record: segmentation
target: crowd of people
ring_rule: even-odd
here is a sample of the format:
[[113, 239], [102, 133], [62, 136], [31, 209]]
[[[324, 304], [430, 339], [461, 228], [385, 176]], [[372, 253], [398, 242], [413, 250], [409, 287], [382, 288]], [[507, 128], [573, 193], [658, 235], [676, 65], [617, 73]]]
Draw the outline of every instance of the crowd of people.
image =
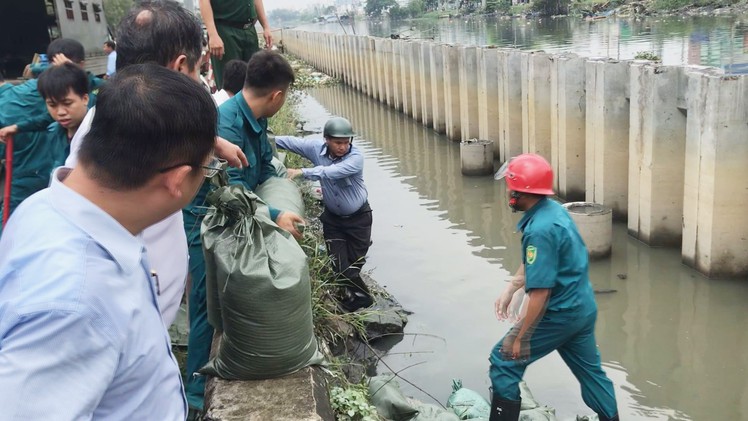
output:
[[[0, 408], [13, 419], [119, 419], [181, 420], [199, 417], [204, 409], [205, 378], [198, 372], [208, 361], [214, 331], [207, 318], [206, 276], [200, 226], [208, 208], [205, 200], [213, 185], [205, 179], [228, 167], [228, 182], [253, 190], [276, 174], [267, 123], [283, 106], [295, 77], [288, 60], [270, 49], [260, 50], [254, 23], [261, 22], [266, 46], [274, 44], [262, 1], [201, 0], [201, 14], [209, 36], [206, 43], [199, 19], [172, 0], [141, 1], [118, 23], [115, 42], [104, 42], [109, 64], [102, 79], [85, 71], [85, 48], [76, 39], [54, 39], [46, 50], [50, 63], [30, 69], [35, 77], [18, 85], [0, 82], [0, 150], [12, 138], [12, 173], [2, 173], [11, 180], [8, 207], [12, 215], [0, 234], [0, 391]], [[524, 154], [509, 162], [499, 176], [506, 179], [512, 208], [526, 213], [519, 226], [523, 234], [524, 264], [496, 304], [497, 317], [504, 318], [515, 291], [523, 288], [530, 294], [527, 314], [492, 351], [490, 374], [493, 386], [492, 421], [519, 419], [519, 383], [527, 365], [557, 348], [582, 385], [583, 397], [603, 421], [618, 419], [612, 384], [602, 371], [594, 337], [596, 308], [588, 278], [585, 246], [569, 217], [552, 199], [552, 169], [542, 157]], [[277, 146], [308, 158], [313, 168], [288, 168], [288, 176], [321, 182], [324, 210], [320, 218], [327, 247], [344, 292], [340, 305], [347, 312], [373, 305], [371, 293], [360, 275], [371, 242], [372, 212], [363, 178], [364, 155], [353, 143], [355, 135], [350, 121], [337, 116], [326, 123], [320, 140], [278, 135]], [[168, 330], [186, 296], [190, 328], [184, 385], [170, 345]], [[271, 220], [298, 239], [304, 216], [269, 204]], [[218, 90], [212, 96], [201, 81], [200, 67], [209, 51]]]

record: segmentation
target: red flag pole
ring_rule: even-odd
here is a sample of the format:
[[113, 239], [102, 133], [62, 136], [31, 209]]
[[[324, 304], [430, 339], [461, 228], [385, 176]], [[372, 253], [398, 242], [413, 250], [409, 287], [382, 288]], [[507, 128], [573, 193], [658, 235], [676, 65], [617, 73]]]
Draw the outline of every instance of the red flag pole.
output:
[[5, 182], [3, 202], [2, 226], [4, 227], [9, 217], [10, 211], [11, 183], [12, 183], [13, 155], [13, 140], [12, 136], [9, 136], [6, 141], [5, 167], [6, 171], [5, 178]]

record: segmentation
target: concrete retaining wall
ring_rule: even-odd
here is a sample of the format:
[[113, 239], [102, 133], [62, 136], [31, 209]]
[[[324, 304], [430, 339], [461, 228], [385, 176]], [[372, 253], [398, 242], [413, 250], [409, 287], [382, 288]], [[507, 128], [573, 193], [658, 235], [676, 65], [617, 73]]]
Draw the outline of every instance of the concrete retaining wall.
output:
[[340, 78], [343, 82], [417, 120], [455, 141], [478, 138], [494, 141], [494, 156], [501, 161], [524, 152], [540, 153], [552, 163], [556, 176], [554, 186], [560, 197], [572, 201], [585, 200], [612, 208], [614, 219], [627, 222], [629, 234], [652, 246], [680, 246], [684, 262], [707, 276], [748, 277], [748, 261], [748, 181], [748, 76], [724, 76], [718, 69], [657, 65], [649, 62], [626, 61], [504, 49], [284, 30], [281, 37], [287, 51]]

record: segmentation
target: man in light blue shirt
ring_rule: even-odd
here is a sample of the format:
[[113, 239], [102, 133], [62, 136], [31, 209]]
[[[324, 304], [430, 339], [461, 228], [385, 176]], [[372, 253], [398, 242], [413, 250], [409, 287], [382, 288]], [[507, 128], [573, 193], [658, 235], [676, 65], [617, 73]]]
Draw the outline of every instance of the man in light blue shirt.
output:
[[79, 165], [74, 169], [62, 167], [54, 172], [51, 187], [33, 195], [13, 213], [0, 240], [0, 403], [3, 418], [25, 420], [185, 420], [187, 411], [180, 374], [156, 300], [161, 291], [158, 276], [152, 273], [140, 232], [184, 207], [193, 197], [206, 175], [215, 172], [211, 162], [215, 141], [217, 113], [210, 95], [188, 77], [152, 63], [127, 67], [101, 91], [99, 107], [79, 154]]
[[107, 55], [107, 64], [105, 78], [107, 79], [112, 77], [116, 72], [116, 58], [117, 60], [116, 44], [112, 41], [107, 40], [103, 46], [103, 50]]
[[340, 303], [346, 310], [351, 311], [370, 306], [373, 302], [367, 287], [360, 277], [360, 271], [364, 263], [371, 241], [372, 211], [368, 202], [368, 195], [363, 178], [363, 154], [351, 143], [354, 135], [351, 124], [346, 118], [334, 117], [326, 122], [323, 132], [323, 139], [304, 139], [287, 136], [276, 136], [276, 143], [278, 147], [292, 151], [307, 158], [316, 166], [312, 168], [288, 169], [289, 179], [302, 176], [306, 179], [320, 181], [325, 209], [320, 219], [323, 224], [323, 232], [329, 252], [347, 290], [347, 298]]

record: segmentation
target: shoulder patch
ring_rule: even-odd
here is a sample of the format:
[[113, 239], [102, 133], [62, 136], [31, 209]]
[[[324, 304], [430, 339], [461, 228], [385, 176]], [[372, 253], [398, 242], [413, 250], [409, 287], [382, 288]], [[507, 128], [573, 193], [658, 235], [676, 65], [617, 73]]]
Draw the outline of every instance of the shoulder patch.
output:
[[526, 249], [526, 254], [525, 259], [528, 265], [532, 265], [535, 261], [537, 256], [537, 249], [534, 245], [529, 245]]

